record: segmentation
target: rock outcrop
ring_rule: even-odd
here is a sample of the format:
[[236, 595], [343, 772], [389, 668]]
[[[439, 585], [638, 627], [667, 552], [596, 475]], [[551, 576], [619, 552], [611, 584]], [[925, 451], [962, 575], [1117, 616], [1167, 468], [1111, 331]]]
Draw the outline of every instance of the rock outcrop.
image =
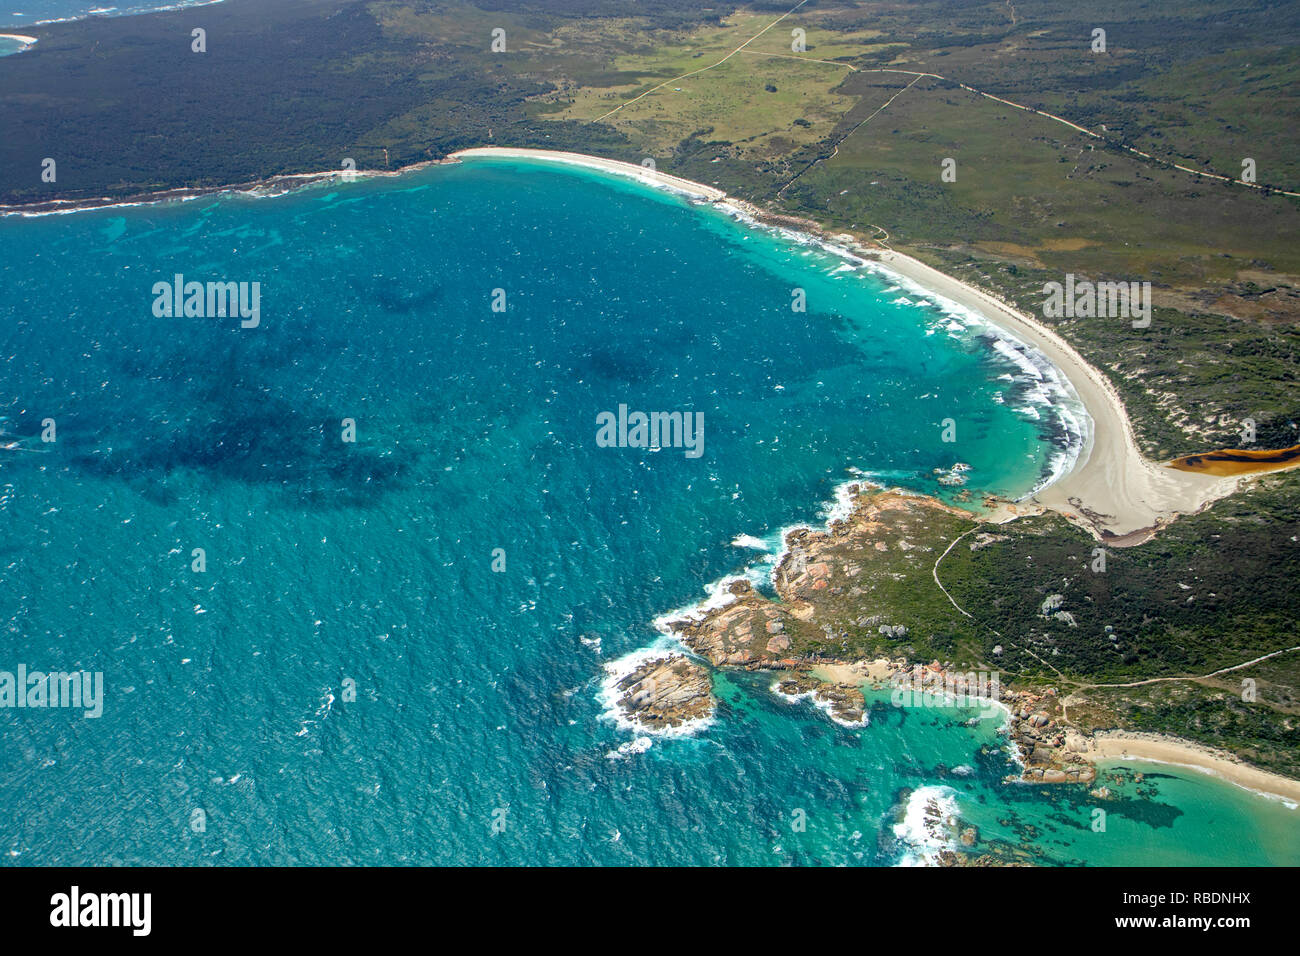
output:
[[[893, 604], [880, 582], [906, 587], [910, 582], [932, 588], [932, 569], [944, 544], [970, 528], [971, 515], [935, 499], [862, 483], [848, 488], [849, 512], [824, 530], [797, 528], [785, 534], [785, 551], [772, 574], [778, 601], [760, 594], [747, 579], [736, 579], [727, 586], [728, 602], [662, 623], [690, 649], [716, 666], [790, 672], [778, 681], [777, 690], [790, 696], [809, 696], [840, 722], [856, 726], [864, 722], [865, 706], [861, 680], [851, 675], [830, 682], [811, 675], [853, 664], [854, 654], [848, 645], [849, 632], [874, 633], [888, 641], [903, 642], [910, 632], [906, 620], [891, 620], [879, 611]], [[1003, 691], [1001, 697], [1010, 707], [1008, 734], [1024, 762], [1021, 780], [1036, 783], [1093, 783], [1096, 772], [1084, 754], [1066, 744], [1068, 727], [1055, 692]], [[916, 680], [907, 661], [883, 661], [885, 682]], [[942, 680], [952, 665], [935, 661], [923, 667], [927, 680]], [[1063, 597], [1051, 594], [1039, 609], [1043, 615], [1060, 614]], [[981, 531], [969, 545], [974, 551], [1004, 537]], [[1004, 652], [1001, 643], [992, 651], [995, 660]]]
[[799, 673], [779, 681], [776, 688], [779, 693], [792, 697], [809, 697], [817, 704], [826, 708], [836, 721], [850, 726], [862, 726], [865, 722], [865, 695], [859, 687], [818, 680], [805, 673]]
[[715, 706], [710, 673], [704, 666], [680, 654], [647, 660], [615, 683], [616, 704], [625, 717], [648, 729], [663, 730], [674, 728], [712, 716]]
[[907, 623], [869, 615], [875, 578], [908, 575], [928, 576], [935, 557], [932, 546], [919, 546], [913, 541], [935, 536], [926, 530], [940, 518], [964, 528], [973, 516], [932, 499], [862, 484], [850, 487], [851, 512], [824, 531], [798, 527], [785, 534], [785, 551], [772, 576], [779, 601], [769, 600], [744, 579], [733, 580], [726, 590], [730, 602], [691, 617], [669, 620], [663, 624], [693, 651], [718, 666], [776, 670], [802, 668], [817, 660], [844, 660], [846, 630], [868, 628], [895, 640], [907, 635]]
[[1063, 722], [1060, 703], [1054, 690], [1050, 689], [1039, 695], [1028, 691], [1006, 693], [1005, 700], [1011, 710], [1010, 736], [1020, 753], [1024, 766], [1020, 780], [1037, 783], [1092, 783], [1097, 775], [1095, 769], [1075, 740], [1075, 735]]

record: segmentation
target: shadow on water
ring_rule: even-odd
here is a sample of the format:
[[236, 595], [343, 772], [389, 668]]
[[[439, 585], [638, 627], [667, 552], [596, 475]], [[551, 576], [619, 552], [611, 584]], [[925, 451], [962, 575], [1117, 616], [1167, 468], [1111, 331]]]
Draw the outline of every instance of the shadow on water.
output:
[[60, 441], [70, 449], [66, 463], [87, 475], [127, 481], [149, 500], [163, 505], [176, 501], [177, 491], [172, 478], [188, 473], [273, 489], [289, 503], [317, 508], [374, 506], [385, 494], [404, 485], [419, 455], [393, 442], [377, 448], [374, 428], [359, 428], [356, 442], [343, 441], [342, 419], [337, 410], [306, 386], [299, 386], [289, 395], [269, 383], [282, 361], [266, 355], [267, 362], [249, 363], [246, 350], [240, 357], [237, 371], [230, 353], [162, 380], [157, 371], [126, 360], [119, 364], [138, 400], [84, 398], [60, 416]]

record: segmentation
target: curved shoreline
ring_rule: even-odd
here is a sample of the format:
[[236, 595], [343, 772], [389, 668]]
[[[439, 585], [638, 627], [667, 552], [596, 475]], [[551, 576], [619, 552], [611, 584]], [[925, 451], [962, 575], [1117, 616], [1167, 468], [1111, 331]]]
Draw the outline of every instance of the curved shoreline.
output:
[[1238, 787], [1266, 797], [1285, 801], [1291, 810], [1300, 806], [1300, 781], [1243, 763], [1230, 753], [1168, 735], [1136, 732], [1112, 731], [1097, 733], [1085, 739], [1087, 757], [1098, 765], [1113, 766], [1129, 761], [1147, 762], [1196, 770]]
[[[1055, 331], [980, 289], [960, 281], [912, 257], [849, 235], [829, 237], [812, 231], [814, 238], [839, 246], [932, 290], [933, 294], [969, 308], [996, 325], [1022, 337], [1047, 357], [1075, 389], [1094, 424], [1088, 441], [1069, 471], [1030, 498], [1027, 507], [1006, 506], [1004, 520], [1045, 509], [1059, 511], [1113, 544], [1139, 543], [1179, 514], [1196, 511], [1234, 491], [1246, 476], [1219, 477], [1181, 471], [1148, 461], [1139, 450], [1126, 410], [1115, 387]], [[728, 196], [723, 190], [626, 162], [557, 151], [487, 147], [460, 151], [443, 160], [426, 161], [396, 170], [360, 170], [351, 174], [335, 170], [279, 176], [240, 185], [166, 191], [130, 199], [56, 200], [37, 204], [0, 207], [0, 215], [34, 216], [186, 200], [219, 193], [276, 196], [313, 184], [393, 177], [435, 165], [482, 157], [547, 161], [592, 169], [677, 192], [697, 201], [736, 208], [767, 226], [784, 218], [791, 228], [817, 228], [816, 224], [777, 216]], [[1210, 758], [1195, 753], [1199, 746], [1170, 737], [1163, 757], [1145, 745], [1139, 755], [1132, 734], [1099, 737], [1098, 758], [1111, 760], [1104, 748], [1128, 746], [1116, 759], [1142, 759], [1214, 773], [1248, 790], [1300, 800], [1300, 782], [1241, 764], [1205, 748], [1220, 764], [1206, 765]], [[1295, 788], [1283, 792], [1238, 781], [1228, 771], [1238, 775], [1257, 774]]]
[[907, 255], [849, 234], [829, 235], [815, 223], [770, 214], [743, 201], [730, 198], [723, 190], [627, 162], [567, 152], [524, 148], [480, 147], [450, 153], [448, 160], [487, 158], [546, 161], [601, 171], [679, 192], [696, 200], [733, 207], [762, 224], [812, 229], [814, 237], [916, 282], [935, 295], [976, 312], [992, 324], [1024, 340], [1047, 357], [1075, 391], [1093, 423], [1086, 443], [1070, 469], [1022, 503], [1005, 506], [993, 520], [1009, 520], [1024, 514], [1052, 510], [1087, 529], [1095, 538], [1120, 546], [1140, 543], [1181, 514], [1195, 513], [1236, 490], [1245, 476], [1222, 477], [1178, 470], [1146, 459], [1139, 447], [1128, 415], [1116, 388], [1057, 332], [985, 291], [965, 283]]
[[[741, 222], [774, 233], [787, 242], [810, 247], [844, 260], [854, 268], [867, 270], [911, 296], [919, 296], [973, 332], [993, 337], [992, 348], [1025, 373], [1025, 362], [1049, 396], [1046, 404], [1070, 441], [1063, 455], [1059, 447], [1048, 457], [1035, 484], [1013, 502], [992, 510], [986, 507], [977, 513], [998, 522], [1042, 509], [1024, 503], [1071, 472], [1090, 446], [1093, 424], [1092, 414], [1056, 357], [1008, 321], [991, 319], [987, 306], [964, 295], [963, 291], [978, 292], [941, 273], [920, 274], [909, 266], [929, 269], [917, 260], [873, 245], [848, 233], [831, 235], [817, 222], [771, 213], [746, 201], [729, 197], [723, 190], [632, 163], [568, 152], [502, 147], [471, 148], [449, 154], [447, 161], [481, 158], [549, 162], [603, 172], [683, 196], [698, 204], [707, 204]], [[841, 493], [857, 479], [847, 479], [836, 489], [833, 509], [847, 507]], [[1082, 423], [1070, 414], [1082, 410]]]
[[990, 516], [998, 522], [1048, 510], [1061, 514], [1100, 540], [1116, 546], [1139, 545], [1180, 515], [1195, 513], [1233, 492], [1257, 474], [1222, 476], [1182, 470], [1146, 459], [1139, 448], [1128, 414], [1114, 385], [1054, 330], [989, 293], [946, 274], [910, 256], [849, 233], [830, 234], [814, 221], [769, 212], [731, 196], [721, 189], [633, 163], [571, 152], [528, 148], [474, 147], [393, 170], [324, 171], [281, 175], [254, 182], [224, 186], [171, 190], [119, 199], [60, 200], [0, 206], [0, 215], [29, 217], [193, 199], [212, 194], [235, 193], [267, 198], [318, 183], [393, 177], [432, 166], [485, 158], [550, 162], [599, 171], [677, 193], [736, 212], [765, 226], [801, 231], [831, 250], [841, 251], [924, 287], [932, 295], [970, 310], [1013, 337], [1018, 336], [1047, 358], [1076, 394], [1092, 422], [1085, 445], [1067, 470], [1020, 502], [1005, 504]]
[[0, 40], [12, 40], [16, 41], [20, 44], [19, 48], [4, 55], [15, 55], [26, 51], [38, 42], [38, 38], [20, 34], [4, 33], [0, 33]]
[[[1071, 469], [1058, 479], [1030, 496], [1027, 502], [1061, 514], [1090, 531], [1095, 537], [1120, 545], [1136, 544], [1149, 539], [1158, 529], [1180, 515], [1194, 513], [1237, 490], [1239, 477], [1225, 477], [1182, 471], [1148, 460], [1142, 453], [1122, 399], [1112, 383], [1056, 331], [983, 290], [970, 286], [912, 257], [890, 250], [882, 257], [888, 265], [917, 282], [971, 308], [1020, 335], [1049, 359], [1071, 384], [1093, 422], [1086, 445]], [[1007, 520], [1025, 512], [1024, 508], [1009, 511]]]
[[716, 203], [728, 199], [726, 192], [718, 188], [661, 172], [655, 168], [578, 153], [527, 148], [489, 147], [476, 147], [450, 153], [445, 159], [459, 163], [462, 159], [485, 158], [539, 160], [603, 171], [688, 195], [692, 198]]
[[[1096, 538], [1118, 545], [1140, 544], [1180, 514], [1194, 512], [1235, 491], [1246, 475], [1225, 477], [1182, 471], [1143, 457], [1125, 407], [1115, 387], [1057, 332], [981, 289], [968, 285], [904, 253], [871, 247], [852, 235], [828, 237], [816, 223], [784, 222], [747, 203], [729, 198], [722, 190], [626, 162], [555, 151], [488, 147], [454, 152], [447, 159], [497, 158], [547, 161], [601, 171], [684, 194], [693, 200], [732, 207], [763, 225], [809, 229], [814, 238], [914, 282], [933, 296], [969, 309], [1041, 352], [1068, 381], [1092, 422], [1083, 448], [1064, 474], [1019, 505], [1003, 505], [1002, 521], [1049, 508], [1086, 527]], [[1113, 732], [1088, 738], [1086, 755], [1094, 765], [1130, 759], [1203, 772], [1264, 797], [1285, 800], [1291, 806], [1300, 800], [1300, 782], [1238, 761], [1233, 755], [1174, 737]], [[713, 606], [729, 604], [725, 585], [743, 575], [729, 575], [711, 586], [709, 599], [656, 618], [655, 629], [671, 634], [666, 624], [673, 614], [691, 616]], [[825, 523], [828, 530], [836, 518], [833, 508]]]
[[732, 210], [765, 226], [801, 231], [831, 250], [841, 251], [924, 287], [930, 294], [976, 313], [1011, 336], [1020, 338], [1046, 357], [1074, 391], [1091, 421], [1085, 444], [1068, 469], [1020, 502], [1005, 504], [990, 516], [998, 522], [1051, 509], [1085, 529], [1097, 539], [1119, 547], [1142, 543], [1179, 515], [1197, 512], [1235, 491], [1255, 474], [1224, 476], [1181, 470], [1146, 459], [1138, 445], [1129, 417], [1115, 386], [1056, 331], [983, 290], [963, 282], [905, 254], [849, 233], [830, 234], [813, 221], [772, 213], [727, 195], [724, 190], [629, 162], [564, 151], [503, 147], [474, 147], [394, 170], [324, 171], [276, 176], [260, 181], [221, 187], [173, 190], [123, 199], [59, 200], [31, 204], [0, 206], [0, 215], [39, 216], [115, 206], [127, 206], [191, 199], [211, 194], [240, 193], [259, 197], [274, 196], [317, 183], [393, 177], [432, 166], [485, 158], [549, 162], [603, 172], [681, 194], [693, 200]]

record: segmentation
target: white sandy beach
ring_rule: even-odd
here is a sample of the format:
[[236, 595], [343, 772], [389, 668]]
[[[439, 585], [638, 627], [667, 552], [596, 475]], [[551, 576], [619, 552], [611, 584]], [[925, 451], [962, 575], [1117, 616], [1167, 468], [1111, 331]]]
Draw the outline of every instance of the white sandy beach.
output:
[[[1180, 514], [1193, 513], [1234, 491], [1241, 480], [1178, 470], [1144, 459], [1121, 399], [1109, 381], [1053, 330], [991, 295], [893, 249], [880, 251], [864, 243], [856, 251], [877, 257], [884, 266], [959, 305], [972, 309], [1042, 353], [1061, 371], [1079, 397], [1093, 423], [1088, 441], [1070, 471], [1029, 499], [1005, 510], [1007, 518], [1044, 509], [1054, 510], [1078, 522], [1097, 537], [1118, 544], [1135, 544], [1147, 539], [1154, 530]], [[549, 161], [599, 170], [682, 192], [695, 198], [717, 203], [728, 199], [725, 191], [631, 163], [567, 152], [520, 148], [485, 147], [463, 150], [447, 157], [456, 160], [490, 157]], [[743, 201], [730, 201], [744, 209]]]
[[[1229, 494], [1252, 476], [1220, 477], [1172, 468], [1143, 458], [1122, 402], [1110, 382], [1050, 328], [990, 295], [902, 253], [880, 247], [869, 240], [847, 236], [840, 246], [853, 255], [869, 258], [951, 302], [973, 310], [1044, 355], [1061, 372], [1079, 398], [1092, 421], [1087, 443], [1068, 472], [1027, 500], [1006, 505], [992, 516], [996, 521], [1048, 509], [1063, 513], [1099, 538], [1116, 545], [1138, 544], [1179, 514], [1192, 513]], [[525, 148], [481, 147], [459, 151], [442, 160], [423, 162], [397, 170], [359, 170], [352, 174], [333, 170], [277, 176], [264, 182], [225, 189], [252, 195], [278, 194], [283, 186], [329, 180], [396, 176], [434, 164], [486, 158], [522, 159], [551, 162], [596, 170], [676, 192], [747, 216], [764, 215], [764, 211], [728, 197], [724, 190], [633, 163], [568, 152]], [[32, 206], [0, 207], [0, 215], [34, 216], [65, 213], [114, 205], [124, 206], [191, 198], [209, 190], [175, 190], [126, 200], [52, 201], [49, 208], [33, 211]], [[15, 40], [35, 42], [33, 37], [4, 33]]]
[[1244, 764], [1228, 753], [1169, 736], [1152, 734], [1112, 732], [1086, 738], [1086, 752], [1094, 761], [1105, 764], [1126, 761], [1147, 761], [1199, 770], [1249, 790], [1282, 798], [1290, 802], [1300, 803], [1300, 781], [1275, 774]]
[[22, 52], [28, 49], [37, 42], [37, 38], [29, 36], [17, 34], [0, 33], [0, 40], [12, 40], [21, 44], [21, 49], [15, 52]]
[[449, 154], [447, 158], [451, 160], [471, 159], [476, 157], [541, 160], [599, 170], [681, 192], [694, 198], [715, 202], [727, 199], [727, 194], [720, 189], [664, 173], [633, 163], [567, 152], [525, 148], [483, 147], [468, 149]]
[[831, 663], [818, 664], [809, 671], [814, 677], [831, 683], [854, 687], [859, 687], [866, 683], [875, 684], [882, 684], [888, 681], [896, 666], [895, 662], [883, 657], [868, 661], [862, 661], [851, 664]]
[[971, 307], [1041, 352], [1065, 375], [1092, 419], [1092, 434], [1071, 470], [1028, 501], [1077, 519], [1096, 533], [1118, 537], [1133, 534], [1135, 544], [1149, 536], [1135, 533], [1154, 529], [1180, 514], [1192, 513], [1233, 492], [1241, 480], [1178, 470], [1147, 460], [1140, 451], [1123, 403], [1111, 383], [1057, 333], [985, 292], [961, 282], [909, 256], [889, 250], [881, 258], [888, 267], [959, 304]]

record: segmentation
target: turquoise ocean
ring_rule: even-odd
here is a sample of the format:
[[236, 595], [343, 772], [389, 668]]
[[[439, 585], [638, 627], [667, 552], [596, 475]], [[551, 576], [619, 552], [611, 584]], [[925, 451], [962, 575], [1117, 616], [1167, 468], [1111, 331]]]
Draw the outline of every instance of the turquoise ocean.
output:
[[[663, 640], [651, 622], [763, 557], [736, 536], [773, 541], [783, 527], [821, 521], [839, 486], [862, 474], [928, 494], [941, 492], [933, 470], [967, 462], [969, 489], [1021, 496], [1068, 462], [1085, 422], [1039, 361], [956, 308], [826, 249], [619, 177], [537, 163], [488, 160], [259, 198], [229, 194], [184, 202], [0, 221], [0, 669], [102, 671], [104, 714], [0, 708], [0, 859], [9, 864], [896, 864], [929, 860], [940, 841], [919, 824], [929, 801], [978, 828], [982, 850], [1052, 865], [1300, 863], [1300, 811], [1194, 772], [1148, 764], [1116, 765], [1107, 802], [1078, 789], [1002, 784], [1014, 767], [994, 724], [959, 709], [899, 710], [878, 699], [864, 728], [839, 727], [814, 707], [773, 696], [770, 675], [718, 673], [719, 713], [690, 736], [644, 738], [611, 720], [599, 699], [606, 666]], [[597, 446], [595, 417], [622, 404], [633, 410], [703, 412], [704, 454]], [[155, 317], [153, 287], [180, 274], [188, 281], [260, 282], [259, 327], [228, 317]], [[957, 445], [940, 441], [944, 418], [961, 423]], [[1094, 807], [1108, 811], [1105, 833], [1092, 829]], [[55, 420], [57, 441], [41, 442], [44, 420]]]

